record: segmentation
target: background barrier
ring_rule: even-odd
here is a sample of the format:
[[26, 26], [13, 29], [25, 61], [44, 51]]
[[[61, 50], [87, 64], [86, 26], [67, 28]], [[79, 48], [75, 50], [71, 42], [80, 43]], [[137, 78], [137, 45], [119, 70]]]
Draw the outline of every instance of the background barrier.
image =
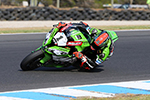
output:
[[8, 20], [18, 20], [16, 21], [23, 20], [150, 20], [150, 11], [142, 11], [124, 10], [118, 11], [105, 9], [103, 10], [93, 10], [89, 8], [78, 9], [62, 10], [57, 9], [48, 7], [28, 7], [26, 8], [22, 8], [4, 9], [0, 9], [0, 19], [1, 21]]

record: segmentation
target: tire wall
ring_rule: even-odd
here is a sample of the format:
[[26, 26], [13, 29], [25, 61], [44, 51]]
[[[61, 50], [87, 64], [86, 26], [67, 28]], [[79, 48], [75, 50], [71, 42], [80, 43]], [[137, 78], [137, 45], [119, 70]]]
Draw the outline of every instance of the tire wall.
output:
[[26, 8], [22, 8], [4, 9], [0, 9], [0, 19], [1, 21], [10, 20], [17, 20], [15, 21], [24, 20], [150, 20], [150, 11], [142, 11], [124, 10], [118, 11], [105, 9], [103, 10], [93, 10], [88, 8], [80, 9], [61, 10], [59, 10], [54, 8], [46, 7], [28, 7]]

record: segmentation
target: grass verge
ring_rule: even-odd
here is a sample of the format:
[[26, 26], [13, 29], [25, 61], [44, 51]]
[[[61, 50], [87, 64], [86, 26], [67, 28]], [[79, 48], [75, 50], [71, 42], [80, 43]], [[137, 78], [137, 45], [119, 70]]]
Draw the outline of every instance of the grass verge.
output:
[[32, 27], [34, 28], [30, 27], [25, 27], [27, 28], [0, 28], [0, 34], [11, 33], [32, 33], [45, 32], [49, 32], [49, 30], [53, 27]]
[[[0, 28], [0, 34], [11, 33], [37, 33], [40, 32], [38, 33], [43, 32], [47, 32], [53, 27], [32, 27], [34, 28], [30, 27], [25, 27], [27, 28]], [[124, 26], [91, 26], [99, 29], [108, 30], [123, 30], [138, 29], [150, 29], [150, 25], [144, 25], [140, 26], [142, 25], [127, 26], [126, 25]]]
[[93, 98], [87, 97], [85, 97], [81, 98], [83, 97], [75, 99], [69, 99], [72, 100], [150, 100], [150, 95], [142, 95], [128, 94], [120, 94], [114, 97], [105, 98], [101, 98], [91, 97]]

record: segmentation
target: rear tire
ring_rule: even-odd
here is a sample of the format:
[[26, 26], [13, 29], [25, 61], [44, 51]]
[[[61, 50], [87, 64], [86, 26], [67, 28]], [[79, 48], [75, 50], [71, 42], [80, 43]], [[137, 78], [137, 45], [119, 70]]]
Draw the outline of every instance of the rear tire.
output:
[[44, 56], [44, 54], [42, 50], [39, 50], [31, 53], [23, 59], [20, 65], [20, 66], [23, 71], [27, 71], [36, 69], [36, 68], [40, 67], [40, 62], [39, 62]]

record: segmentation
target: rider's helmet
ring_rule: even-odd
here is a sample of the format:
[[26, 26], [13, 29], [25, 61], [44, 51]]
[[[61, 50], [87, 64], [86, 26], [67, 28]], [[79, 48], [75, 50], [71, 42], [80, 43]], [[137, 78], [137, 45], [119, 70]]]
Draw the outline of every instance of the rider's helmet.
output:
[[110, 38], [108, 34], [109, 33], [103, 32], [95, 37], [93, 42], [91, 46], [92, 46], [93, 49], [102, 49], [107, 46], [107, 44]]
[[60, 22], [57, 24], [57, 28], [61, 28], [67, 25], [65, 22]]

